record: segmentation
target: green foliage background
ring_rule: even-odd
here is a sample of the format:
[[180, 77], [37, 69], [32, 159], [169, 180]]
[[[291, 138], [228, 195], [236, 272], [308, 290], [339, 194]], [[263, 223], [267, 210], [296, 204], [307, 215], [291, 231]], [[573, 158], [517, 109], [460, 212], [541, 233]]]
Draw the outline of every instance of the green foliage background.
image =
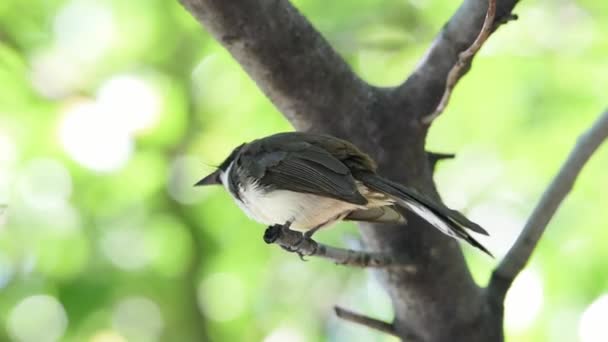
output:
[[[174, 1], [148, 0], [45, 0], [29, 1], [7, 0], [0, 2], [0, 202], [9, 205], [0, 218], [0, 340], [10, 341], [337, 341], [390, 341], [394, 339], [334, 319], [331, 308], [335, 303], [382, 318], [391, 319], [390, 301], [371, 273], [348, 269], [316, 260], [306, 262], [262, 242], [263, 227], [248, 220], [221, 189], [192, 189], [190, 185], [212, 169], [238, 143], [291, 128], [232, 58]], [[442, 163], [437, 175], [438, 186], [447, 203], [462, 210], [486, 227], [494, 235], [486, 243], [500, 256], [507, 250], [541, 193], [579, 135], [608, 104], [608, 2], [590, 0], [568, 1], [525, 0], [515, 9], [520, 19], [502, 27], [484, 46], [471, 71], [459, 84], [446, 113], [434, 124], [428, 140], [429, 150], [457, 153], [457, 159]], [[507, 302], [507, 336], [509, 341], [608, 341], [600, 317], [608, 315], [608, 214], [608, 150], [604, 146], [591, 161], [550, 226], [524, 278]], [[296, 4], [364, 79], [381, 86], [398, 85], [415, 65], [436, 33], [458, 5], [458, 1], [420, 0], [370, 0], [342, 1], [298, 0]], [[319, 234], [320, 239], [332, 244], [358, 246], [356, 229], [347, 223]], [[495, 262], [465, 248], [476, 279], [483, 285]]]

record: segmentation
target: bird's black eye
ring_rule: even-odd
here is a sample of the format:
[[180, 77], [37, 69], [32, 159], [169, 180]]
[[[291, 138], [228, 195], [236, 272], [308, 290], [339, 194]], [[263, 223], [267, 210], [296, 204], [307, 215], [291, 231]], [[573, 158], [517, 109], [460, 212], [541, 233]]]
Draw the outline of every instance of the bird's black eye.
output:
[[223, 170], [224, 172], [236, 157], [238, 153], [242, 148], [245, 144], [246, 143], [243, 143], [235, 148], [227, 158], [219, 165], [219, 169]]

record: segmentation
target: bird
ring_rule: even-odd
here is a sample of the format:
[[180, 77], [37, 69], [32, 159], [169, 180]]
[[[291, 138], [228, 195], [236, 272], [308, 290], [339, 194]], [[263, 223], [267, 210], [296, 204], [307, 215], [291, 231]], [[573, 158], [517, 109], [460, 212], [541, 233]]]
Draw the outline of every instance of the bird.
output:
[[300, 132], [282, 132], [238, 145], [215, 170], [197, 182], [194, 186], [222, 185], [246, 215], [257, 222], [270, 226], [282, 226], [302, 233], [308, 239], [318, 230], [340, 220], [379, 223], [407, 223], [405, 213], [412, 212], [446, 235], [466, 242], [491, 256], [491, 252], [474, 238], [469, 232], [488, 235], [487, 231], [461, 214], [417, 191], [381, 176], [377, 172], [377, 164], [370, 156], [348, 141], [328, 135]]

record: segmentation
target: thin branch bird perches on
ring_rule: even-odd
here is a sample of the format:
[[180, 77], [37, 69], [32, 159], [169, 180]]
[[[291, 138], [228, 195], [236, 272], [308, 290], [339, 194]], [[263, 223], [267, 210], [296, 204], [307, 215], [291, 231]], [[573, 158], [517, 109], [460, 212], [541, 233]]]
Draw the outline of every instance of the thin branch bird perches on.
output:
[[297, 253], [300, 257], [309, 256], [315, 256], [331, 260], [337, 264], [358, 267], [365, 267], [380, 268], [398, 265], [402, 265], [407, 261], [401, 260], [397, 260], [388, 254], [358, 251], [333, 247], [321, 244], [309, 238], [307, 238], [301, 233], [280, 225], [276, 225], [268, 228], [265, 232], [264, 237], [264, 241], [269, 244], [277, 244], [289, 252]]

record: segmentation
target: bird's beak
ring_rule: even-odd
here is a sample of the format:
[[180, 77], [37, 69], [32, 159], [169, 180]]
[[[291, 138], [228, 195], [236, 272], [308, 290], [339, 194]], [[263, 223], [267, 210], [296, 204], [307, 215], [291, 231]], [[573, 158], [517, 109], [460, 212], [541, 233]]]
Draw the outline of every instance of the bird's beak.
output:
[[217, 185], [221, 184], [220, 177], [220, 170], [218, 169], [212, 173], [202, 179], [195, 184], [193, 185], [196, 186]]

